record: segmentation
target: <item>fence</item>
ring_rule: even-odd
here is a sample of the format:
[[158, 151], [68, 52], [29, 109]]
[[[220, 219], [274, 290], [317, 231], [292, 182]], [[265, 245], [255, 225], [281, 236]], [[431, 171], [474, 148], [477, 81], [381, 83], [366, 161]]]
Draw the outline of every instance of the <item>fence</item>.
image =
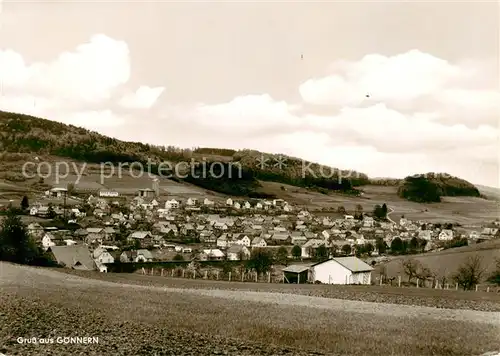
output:
[[[440, 280], [429, 279], [425, 280], [421, 279], [415, 279], [415, 283], [403, 282], [401, 276], [389, 278], [381, 276], [376, 278], [375, 283], [371, 283], [373, 284], [383, 286], [395, 286], [403, 288], [407, 287], [422, 288], [438, 289], [443, 290], [464, 290], [458, 283], [447, 283], [446, 281]], [[500, 287], [484, 284], [476, 284], [472, 289], [472, 291], [479, 292], [493, 292], [497, 293], [500, 292]]]
[[143, 267], [140, 272], [144, 275], [148, 275], [165, 277], [210, 280], [221, 281], [238, 282], [271, 283], [284, 283], [284, 274], [277, 274], [269, 272], [264, 273], [260, 273], [249, 271], [239, 271], [225, 272], [218, 270], [201, 270], [181, 268], [169, 269], [145, 268]]

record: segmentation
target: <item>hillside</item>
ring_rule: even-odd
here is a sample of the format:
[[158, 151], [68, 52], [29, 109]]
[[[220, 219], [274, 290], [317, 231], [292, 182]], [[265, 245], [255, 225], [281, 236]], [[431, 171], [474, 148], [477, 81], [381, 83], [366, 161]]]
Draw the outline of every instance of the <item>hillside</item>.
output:
[[[137, 142], [126, 142], [112, 138], [81, 128], [31, 116], [0, 111], [0, 150], [9, 153], [16, 153], [15, 157], [4, 153], [2, 160], [20, 160], [37, 155], [47, 155], [67, 158], [91, 163], [112, 162], [117, 164], [127, 162], [140, 162], [145, 166], [149, 166], [152, 174], [158, 174], [158, 163], [163, 162], [177, 163], [195, 161], [193, 169], [185, 168], [180, 171], [160, 171], [165, 176], [170, 173], [177, 180], [183, 180], [207, 189], [231, 195], [242, 196], [256, 195], [255, 190], [259, 185], [257, 180], [281, 182], [309, 188], [333, 190], [356, 193], [354, 187], [368, 183], [368, 177], [363, 173], [342, 171], [303, 161], [297, 158], [266, 154], [248, 150], [236, 151], [224, 149], [183, 149], [172, 146], [158, 146]], [[198, 173], [209, 170], [213, 162], [221, 162], [221, 165], [213, 165], [220, 171], [214, 172], [217, 178], [200, 176]], [[336, 173], [328, 178], [322, 178], [320, 172], [332, 172]], [[241, 166], [241, 173], [232, 174], [237, 167], [236, 162]], [[283, 163], [280, 168], [276, 163], [279, 158]], [[347, 178], [339, 179], [339, 175]]]
[[[494, 271], [496, 264], [496, 259], [500, 258], [500, 242], [496, 241], [490, 241], [479, 244], [444, 250], [436, 252], [410, 256], [422, 263], [426, 267], [430, 269], [439, 279], [446, 278], [448, 283], [452, 283], [451, 278], [461, 264], [469, 257], [477, 255], [481, 258], [482, 267], [485, 269], [484, 278], [485, 278]], [[405, 279], [403, 270], [401, 264], [401, 259], [408, 258], [404, 256], [395, 259], [385, 264], [386, 271], [388, 276], [396, 276], [400, 275]], [[380, 267], [379, 265], [373, 275], [379, 275]]]
[[[459, 196], [480, 197], [479, 191], [474, 185], [462, 179], [441, 174], [429, 173], [423, 178], [408, 177], [403, 180], [387, 178], [369, 178], [366, 174], [329, 167], [285, 155], [264, 153], [253, 150], [236, 150], [220, 148], [205, 148], [185, 149], [172, 146], [159, 146], [136, 142], [127, 142], [105, 136], [98, 133], [74, 126], [21, 114], [0, 111], [0, 148], [3, 152], [0, 156], [1, 170], [0, 179], [5, 179], [8, 184], [23, 182], [20, 168], [25, 161], [32, 160], [34, 156], [62, 158], [73, 161], [84, 161], [90, 164], [98, 164], [102, 162], [111, 162], [117, 165], [126, 162], [139, 162], [149, 169], [151, 173], [171, 178], [164, 181], [186, 182], [207, 190], [233, 196], [262, 197], [272, 197], [263, 190], [262, 182], [271, 182], [303, 188], [327, 195], [331, 192], [339, 192], [343, 195], [358, 196], [362, 193], [363, 188], [369, 185], [397, 187], [397, 194], [404, 199], [420, 203], [438, 202], [445, 196], [455, 197]], [[183, 166], [177, 165], [176, 169], [166, 170], [158, 164], [168, 162], [171, 168], [181, 162], [190, 163]], [[212, 172], [208, 176], [202, 172]]]
[[429, 203], [440, 202], [442, 196], [450, 196], [454, 197], [463, 196], [479, 197], [480, 193], [477, 187], [470, 183], [462, 179], [456, 177], [450, 176], [445, 173], [427, 173], [420, 176], [411, 176], [407, 177], [399, 184], [398, 193], [399, 196], [412, 201], [423, 203]]

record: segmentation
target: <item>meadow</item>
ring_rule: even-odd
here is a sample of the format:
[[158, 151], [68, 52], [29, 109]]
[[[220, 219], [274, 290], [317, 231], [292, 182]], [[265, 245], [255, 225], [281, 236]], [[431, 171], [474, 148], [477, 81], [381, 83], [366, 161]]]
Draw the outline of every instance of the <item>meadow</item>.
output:
[[[106, 354], [121, 355], [328, 355], [476, 355], [497, 349], [500, 329], [499, 313], [449, 310], [351, 301], [344, 303], [338, 300], [273, 293], [257, 293], [233, 292], [226, 295], [218, 291], [131, 285], [78, 277], [49, 270], [29, 268], [2, 263], [0, 267], [0, 301], [3, 306], [0, 316], [0, 352], [12, 355], [102, 355]], [[19, 337], [54, 337], [59, 336], [82, 336], [99, 337], [99, 344], [44, 345], [20, 344], [15, 340]]]

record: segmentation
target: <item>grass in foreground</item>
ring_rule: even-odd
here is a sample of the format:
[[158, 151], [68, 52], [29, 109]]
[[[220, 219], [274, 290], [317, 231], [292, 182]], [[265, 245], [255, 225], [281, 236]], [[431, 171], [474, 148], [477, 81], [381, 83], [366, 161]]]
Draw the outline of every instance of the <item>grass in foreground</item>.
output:
[[[6, 345], [2, 352], [30, 355], [73, 355], [78, 353], [88, 355], [188, 355], [213, 354], [211, 350], [232, 355], [296, 355], [309, 354], [313, 351], [329, 355], [475, 355], [497, 349], [499, 328], [491, 325], [410, 317], [377, 316], [358, 313], [336, 312], [311, 308], [287, 306], [204, 297], [182, 293], [171, 293], [120, 286], [99, 286], [89, 279], [74, 284], [65, 282], [63, 274], [55, 277], [31, 274], [22, 269], [2, 266], [2, 285], [0, 301], [3, 307], [0, 316], [0, 344]], [[32, 336], [45, 337], [50, 336], [99, 336], [99, 345], [18, 345], [14, 338]], [[311, 350], [304, 354], [297, 349]], [[263, 347], [263, 344], [275, 345]]]

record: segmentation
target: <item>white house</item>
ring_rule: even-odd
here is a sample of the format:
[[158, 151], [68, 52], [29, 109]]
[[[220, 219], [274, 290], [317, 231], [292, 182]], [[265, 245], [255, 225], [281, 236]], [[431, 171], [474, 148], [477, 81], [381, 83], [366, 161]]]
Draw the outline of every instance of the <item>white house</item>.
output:
[[226, 205], [231, 206], [233, 205], [233, 200], [230, 198], [229, 197], [226, 201]]
[[267, 245], [266, 241], [263, 238], [259, 237], [255, 237], [252, 241], [251, 246], [257, 248], [266, 247]]
[[441, 241], [448, 241], [453, 239], [453, 231], [449, 229], [443, 229], [440, 233], [438, 239]]
[[179, 208], [180, 205], [178, 201], [174, 199], [170, 199], [172, 200], [167, 200], [165, 203], [165, 209], [175, 209]]
[[375, 227], [374, 226], [374, 219], [371, 217], [364, 217], [363, 222], [363, 226], [369, 228]]
[[203, 204], [206, 206], [210, 206], [214, 205], [214, 201], [211, 200], [207, 198], [205, 198]]
[[314, 250], [318, 248], [318, 247], [326, 244], [325, 240], [315, 239], [309, 239], [301, 248], [302, 251], [301, 256], [303, 258], [308, 258], [312, 257]]
[[45, 250], [47, 250], [49, 247], [56, 246], [55, 241], [54, 243], [55, 238], [51, 233], [47, 233], [43, 236], [42, 241], [42, 245]]
[[220, 249], [204, 249], [203, 252], [203, 254], [207, 256], [208, 259], [215, 260], [219, 260], [223, 259], [225, 255], [224, 254]]
[[193, 206], [197, 204], [197, 199], [195, 198], [188, 198], [188, 201], [187, 199], [186, 203], [188, 206]]
[[115, 191], [104, 190], [100, 190], [99, 193], [99, 197], [118, 197], [119, 195], [119, 193]]
[[344, 218], [346, 220], [354, 220], [354, 216], [350, 215], [345, 215]]
[[239, 202], [235, 202], [233, 205], [234, 208], [236, 209], [240, 209], [241, 208], [241, 204]]
[[250, 257], [250, 252], [246, 246], [240, 245], [232, 245], [227, 251], [227, 256], [228, 260], [234, 261], [248, 259], [249, 255]]
[[97, 263], [101, 264], [110, 263], [114, 263], [114, 259], [112, 255], [107, 251], [103, 248], [99, 247], [93, 251], [93, 257], [96, 262]]
[[244, 237], [236, 241], [236, 245], [239, 245], [249, 247], [251, 246], [251, 241], [248, 236], [245, 235]]
[[335, 258], [322, 262], [314, 264], [310, 267], [310, 281], [319, 281], [324, 284], [363, 284], [367, 285], [371, 284], [371, 274], [373, 268], [356, 257], [338, 257], [340, 258]]

